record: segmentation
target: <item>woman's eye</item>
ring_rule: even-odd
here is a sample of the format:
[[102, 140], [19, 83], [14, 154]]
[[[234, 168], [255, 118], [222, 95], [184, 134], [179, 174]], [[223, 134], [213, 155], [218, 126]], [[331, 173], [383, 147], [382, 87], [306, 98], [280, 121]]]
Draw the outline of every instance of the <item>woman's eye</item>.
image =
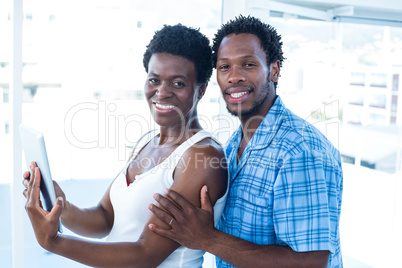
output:
[[149, 81], [150, 84], [154, 84], [158, 82], [158, 80], [154, 78], [150, 78]]

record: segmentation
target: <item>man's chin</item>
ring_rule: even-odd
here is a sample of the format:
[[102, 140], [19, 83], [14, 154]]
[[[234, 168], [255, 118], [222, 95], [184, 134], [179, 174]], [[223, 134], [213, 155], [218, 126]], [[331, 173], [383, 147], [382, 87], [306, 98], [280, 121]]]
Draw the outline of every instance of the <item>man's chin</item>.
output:
[[233, 116], [235, 116], [239, 118], [243, 118], [252, 116], [255, 112], [256, 109], [252, 108], [248, 110], [231, 110], [227, 105], [227, 111]]

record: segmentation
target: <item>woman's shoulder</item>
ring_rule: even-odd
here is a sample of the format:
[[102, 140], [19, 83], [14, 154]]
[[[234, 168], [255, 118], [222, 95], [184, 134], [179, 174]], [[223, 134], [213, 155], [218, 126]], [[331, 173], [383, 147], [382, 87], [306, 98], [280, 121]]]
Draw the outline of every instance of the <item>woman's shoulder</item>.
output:
[[225, 178], [227, 171], [227, 164], [225, 155], [224, 150], [222, 146], [219, 142], [214, 139], [210, 137], [206, 137], [195, 144], [186, 150], [182, 156], [182, 162], [177, 166], [179, 172], [195, 174], [196, 173], [203, 173], [202, 177], [207, 180], [217, 176]]
[[227, 163], [222, 145], [214, 139], [210, 137], [206, 137], [187, 149], [176, 167], [175, 174], [175, 181], [186, 181], [185, 184], [189, 183], [199, 191], [203, 185], [208, 185], [208, 189], [211, 190], [210, 194], [214, 197], [215, 201], [226, 193], [228, 174], [227, 169]]
[[207, 137], [199, 141], [187, 149], [185, 153], [183, 155], [184, 158], [200, 156], [207, 157], [211, 157], [224, 158], [225, 156], [223, 147], [220, 142], [215, 139], [211, 136], [212, 137]]

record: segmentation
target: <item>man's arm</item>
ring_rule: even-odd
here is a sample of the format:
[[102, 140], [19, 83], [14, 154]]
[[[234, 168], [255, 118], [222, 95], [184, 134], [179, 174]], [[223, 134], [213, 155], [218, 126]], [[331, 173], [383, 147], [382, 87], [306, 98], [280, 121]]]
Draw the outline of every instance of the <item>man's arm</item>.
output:
[[[163, 208], [173, 215], [176, 220], [172, 222], [170, 231], [150, 223], [149, 228], [156, 233], [171, 239], [189, 248], [207, 251], [225, 261], [236, 267], [327, 267], [330, 253], [326, 251], [296, 252], [289, 247], [270, 245], [258, 245], [233, 236], [220, 231], [214, 228], [213, 219], [213, 209], [209, 197], [206, 185], [201, 189], [201, 208], [194, 207], [178, 193], [172, 190], [166, 192], [168, 199], [156, 193], [155, 198]], [[154, 205], [150, 205], [150, 210], [161, 220], [168, 223], [172, 217], [168, 214]]]

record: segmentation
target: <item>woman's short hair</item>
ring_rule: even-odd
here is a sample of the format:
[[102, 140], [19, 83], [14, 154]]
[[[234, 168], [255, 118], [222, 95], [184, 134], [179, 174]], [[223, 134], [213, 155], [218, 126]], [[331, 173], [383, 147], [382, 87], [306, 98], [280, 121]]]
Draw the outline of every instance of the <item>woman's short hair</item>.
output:
[[153, 53], [167, 53], [183, 57], [194, 63], [197, 74], [197, 83], [201, 84], [208, 82], [212, 74], [213, 65], [212, 64], [212, 51], [210, 45], [209, 39], [197, 29], [192, 28], [179, 24], [172, 26], [166, 25], [160, 30], [156, 31], [152, 39], [148, 45], [143, 58], [143, 64], [147, 73], [148, 71], [148, 64]]

